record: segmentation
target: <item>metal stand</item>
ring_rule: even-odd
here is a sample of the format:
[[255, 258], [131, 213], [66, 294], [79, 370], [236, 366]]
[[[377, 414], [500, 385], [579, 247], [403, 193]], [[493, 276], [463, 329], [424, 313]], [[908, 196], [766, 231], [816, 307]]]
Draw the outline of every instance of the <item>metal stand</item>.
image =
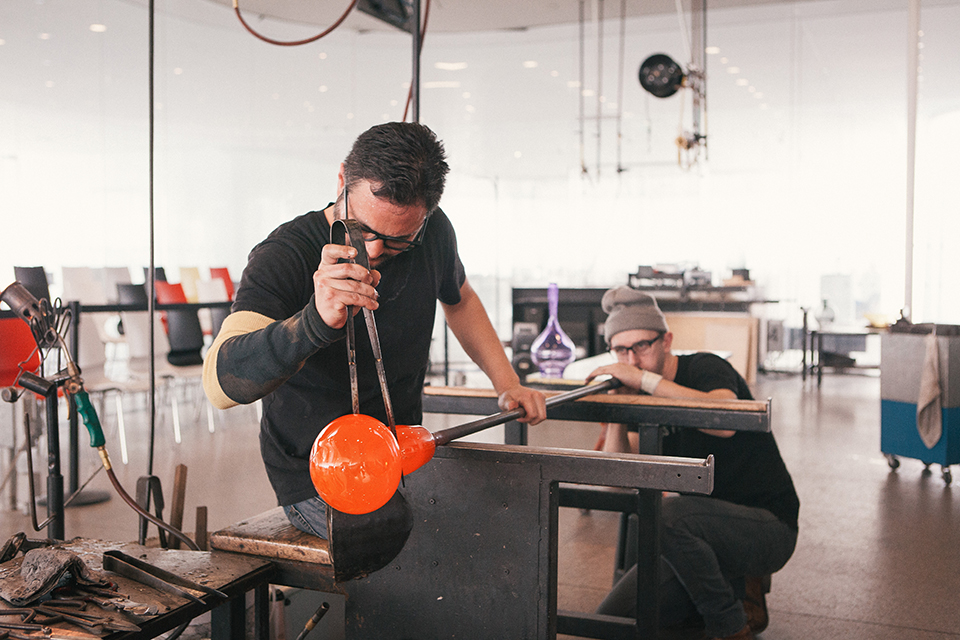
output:
[[52, 539], [59, 540], [65, 539], [64, 530], [64, 482], [61, 474], [60, 463], [58, 400], [58, 385], [52, 385], [45, 398], [45, 414], [47, 430], [48, 467], [46, 507], [49, 520], [47, 527], [47, 536]]

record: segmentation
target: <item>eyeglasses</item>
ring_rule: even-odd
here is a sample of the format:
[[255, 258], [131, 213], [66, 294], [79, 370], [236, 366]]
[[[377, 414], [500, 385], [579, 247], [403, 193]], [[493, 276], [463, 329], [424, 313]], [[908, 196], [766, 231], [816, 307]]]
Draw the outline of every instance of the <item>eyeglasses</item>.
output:
[[632, 351], [634, 355], [639, 357], [648, 351], [652, 345], [658, 341], [663, 337], [664, 333], [658, 333], [657, 337], [649, 340], [641, 340], [629, 346], [616, 346], [611, 348], [611, 351], [618, 357], [625, 357], [628, 352]]
[[[379, 233], [354, 218], [360, 228], [363, 239], [366, 242], [381, 241], [386, 249], [399, 252], [403, 252], [417, 246], [421, 245], [430, 214], [428, 213], [416, 235], [412, 239], [402, 236], [391, 236]], [[345, 218], [349, 218], [348, 199], [348, 191], [346, 185], [344, 187], [344, 204]]]

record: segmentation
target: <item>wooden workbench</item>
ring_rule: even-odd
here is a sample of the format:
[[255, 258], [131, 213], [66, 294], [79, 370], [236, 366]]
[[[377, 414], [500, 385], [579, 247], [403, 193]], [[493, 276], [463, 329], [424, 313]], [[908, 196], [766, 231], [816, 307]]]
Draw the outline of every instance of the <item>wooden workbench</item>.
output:
[[[267, 589], [276, 568], [269, 561], [216, 551], [196, 551], [149, 548], [133, 543], [123, 543], [77, 538], [58, 545], [76, 554], [93, 570], [101, 573], [110, 580], [119, 584], [119, 592], [134, 601], [158, 606], [158, 615], [139, 617], [103, 610], [88, 604], [92, 612], [123, 618], [139, 626], [141, 632], [117, 632], [107, 636], [110, 640], [151, 638], [177, 627], [208, 611], [212, 611], [211, 632], [213, 638], [230, 638], [243, 637], [245, 624], [245, 593], [255, 591], [256, 606], [255, 637], [267, 639]], [[202, 598], [202, 602], [194, 602], [179, 596], [163, 592], [125, 577], [102, 571], [102, 555], [107, 550], [117, 550], [192, 581], [224, 592], [230, 599], [226, 601], [209, 596]], [[68, 623], [52, 624], [59, 636], [89, 638], [89, 634]], [[0, 566], [0, 580], [10, 572], [19, 570], [24, 555], [19, 556]], [[0, 609], [8, 609], [12, 606], [0, 599]]]

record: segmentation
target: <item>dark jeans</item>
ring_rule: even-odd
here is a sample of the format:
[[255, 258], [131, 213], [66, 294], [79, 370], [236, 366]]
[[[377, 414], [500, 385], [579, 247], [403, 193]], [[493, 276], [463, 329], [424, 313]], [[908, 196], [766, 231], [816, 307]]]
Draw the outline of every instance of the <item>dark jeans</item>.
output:
[[327, 532], [326, 504], [317, 496], [294, 504], [283, 507], [285, 514], [290, 522], [298, 529], [309, 534], [325, 539], [328, 537]]
[[[661, 626], [677, 626], [696, 611], [703, 617], [707, 637], [722, 637], [732, 635], [744, 627], [747, 620], [741, 603], [743, 576], [771, 574], [783, 567], [792, 554], [798, 533], [764, 509], [745, 507], [714, 498], [695, 496], [675, 496], [663, 499], [661, 539], [662, 564], [661, 569], [660, 602]], [[597, 613], [632, 617], [636, 616], [636, 566], [633, 566], [617, 583], [598, 608]]]

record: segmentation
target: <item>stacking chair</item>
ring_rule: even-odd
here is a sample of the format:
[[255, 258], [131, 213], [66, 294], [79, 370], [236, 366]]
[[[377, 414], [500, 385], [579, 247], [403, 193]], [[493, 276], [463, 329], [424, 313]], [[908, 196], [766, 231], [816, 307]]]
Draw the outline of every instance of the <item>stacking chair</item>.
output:
[[[167, 276], [166, 276], [164, 267], [156, 266], [154, 267], [155, 275], [155, 280], [160, 281], [167, 281]], [[144, 280], [149, 282], [150, 276], [150, 272], [149, 267], [143, 267]]]
[[49, 283], [44, 268], [40, 266], [32, 267], [20, 267], [14, 266], [16, 280], [20, 282], [33, 296], [39, 300], [45, 298], [52, 303], [53, 302], [50, 298]]
[[[224, 282], [220, 279], [214, 279], [207, 281], [197, 281], [198, 300], [200, 303], [209, 302], [226, 302], [230, 301]], [[200, 309], [201, 324], [204, 324], [204, 319], [209, 325], [209, 331], [204, 326], [204, 333], [216, 337], [225, 318], [230, 312], [229, 308]]]
[[201, 280], [199, 268], [195, 267], [180, 267], [180, 283], [187, 301], [193, 303], [198, 302], [197, 283]]
[[229, 301], [234, 299], [235, 290], [234, 283], [230, 275], [228, 267], [217, 267], [215, 268], [210, 268], [211, 279], [218, 279], [222, 280], [225, 286]]
[[[87, 267], [62, 267], [62, 297], [65, 303], [71, 301], [78, 301], [83, 305], [105, 305], [109, 303], [102, 279], [103, 271]], [[122, 338], [116, 328], [119, 320], [119, 315], [114, 313], [97, 312], [99, 313], [83, 313], [83, 322], [94, 325], [101, 341], [112, 348], [108, 360], [112, 360], [115, 355], [115, 348], [118, 343], [122, 342]]]
[[114, 377], [108, 371], [108, 361], [106, 355], [106, 343], [101, 339], [93, 322], [89, 322], [89, 316], [96, 314], [80, 314], [78, 330], [79, 336], [78, 352], [74, 355], [84, 381], [84, 388], [93, 396], [99, 396], [101, 400], [100, 415], [105, 416], [103, 409], [108, 394], [114, 392], [115, 398], [117, 428], [121, 451], [122, 462], [127, 465], [129, 461], [123, 403], [123, 394], [136, 394], [149, 392], [149, 380], [144, 377], [137, 378], [126, 375], [121, 378]]
[[[39, 352], [34, 350], [36, 346], [33, 335], [28, 325], [20, 317], [0, 318], [0, 388], [13, 386], [21, 370], [36, 371], [41, 365]], [[30, 394], [18, 402], [9, 404], [0, 400], [0, 426], [4, 432], [9, 425], [10, 437], [0, 431], [0, 448], [8, 449], [9, 454], [5, 453], [0, 468], [4, 471], [0, 477], [0, 487], [6, 485], [9, 489], [9, 499], [4, 498], [0, 510], [8, 507], [12, 510], [17, 508], [16, 469], [18, 456], [32, 444], [25, 441], [18, 447], [17, 442], [18, 431], [21, 423], [19, 408], [26, 402], [32, 401], [34, 397]], [[30, 414], [36, 416], [36, 404]], [[6, 477], [14, 480], [9, 483]]]
[[[177, 366], [202, 365], [203, 361], [201, 353], [204, 347], [203, 333], [197, 312], [192, 310], [173, 310], [167, 311], [167, 332], [170, 348], [167, 358], [172, 365]], [[184, 304], [188, 302], [181, 284], [156, 281], [156, 301], [161, 304]]]
[[[175, 439], [178, 444], [182, 441], [177, 382], [195, 382], [198, 390], [202, 374], [202, 355], [203, 339], [196, 311], [170, 311], [168, 317], [169, 335], [162, 330], [160, 322], [154, 323], [155, 372], [157, 379], [164, 381], [163, 389], [169, 391]], [[150, 339], [149, 316], [147, 312], [123, 312], [123, 318], [130, 355], [131, 371], [143, 377], [149, 370], [149, 343]], [[121, 304], [147, 304], [147, 293], [144, 285], [117, 285]], [[176, 284], [171, 291], [157, 281], [157, 297], [164, 303], [184, 302], [184, 297]], [[166, 293], [160, 293], [162, 287]]]
[[[130, 270], [126, 267], [105, 267], [100, 270], [104, 290], [108, 304], [114, 304], [118, 303], [118, 293], [117, 284], [131, 284]], [[111, 335], [115, 335], [117, 340], [121, 339], [123, 334], [120, 314], [114, 315], [114, 324], [107, 328]]]
[[131, 277], [128, 267], [104, 267], [102, 271], [103, 287], [108, 303], [116, 303], [119, 301], [117, 284], [127, 284], [131, 283]]

